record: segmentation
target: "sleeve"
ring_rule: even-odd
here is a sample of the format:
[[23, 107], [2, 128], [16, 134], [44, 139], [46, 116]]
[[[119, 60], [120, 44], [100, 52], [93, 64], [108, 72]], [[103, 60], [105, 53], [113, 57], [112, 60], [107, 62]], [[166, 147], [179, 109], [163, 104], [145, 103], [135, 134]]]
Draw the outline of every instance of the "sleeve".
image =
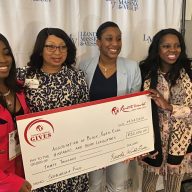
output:
[[89, 101], [89, 96], [88, 85], [87, 85], [83, 71], [79, 70], [78, 73], [78, 78], [79, 90], [80, 94], [79, 103], [83, 103]]
[[177, 165], [181, 163], [183, 159], [186, 154], [187, 153], [191, 151], [192, 128], [192, 110], [191, 93], [192, 85], [191, 80], [188, 75], [187, 73], [181, 73], [181, 77], [178, 82], [184, 91], [184, 93], [181, 97], [181, 104], [177, 105], [172, 105], [173, 109], [170, 120], [170, 129], [171, 131], [169, 137], [169, 149], [168, 153], [169, 153], [167, 162], [171, 164]]
[[136, 63], [135, 72], [134, 73], [132, 85], [131, 92], [136, 92], [141, 90], [141, 74], [140, 69], [138, 63]]
[[[88, 60], [84, 60], [80, 61], [79, 65], [78, 66], [78, 70], [82, 71], [84, 74], [85, 76], [86, 74], [86, 73], [88, 65], [91, 61], [90, 59], [86, 59]], [[92, 59], [92, 58], [91, 57], [91, 59]]]
[[85, 70], [85, 68], [84, 61], [81, 61], [77, 67], [77, 69], [78, 69], [84, 72]]
[[0, 191], [7, 192], [18, 192], [23, 184], [25, 180], [22, 178], [16, 175], [12, 174], [5, 174], [1, 169], [0, 172]]
[[171, 116], [171, 121], [174, 122], [173, 125], [175, 124], [176, 125], [172, 127], [172, 132], [171, 130], [170, 137], [169, 152], [167, 161], [169, 164], [178, 165], [182, 162], [183, 159], [185, 154], [191, 152], [191, 146], [192, 132], [192, 128], [191, 124], [192, 124], [191, 112], [191, 108], [187, 106], [179, 105], [171, 105], [173, 106], [173, 110]]

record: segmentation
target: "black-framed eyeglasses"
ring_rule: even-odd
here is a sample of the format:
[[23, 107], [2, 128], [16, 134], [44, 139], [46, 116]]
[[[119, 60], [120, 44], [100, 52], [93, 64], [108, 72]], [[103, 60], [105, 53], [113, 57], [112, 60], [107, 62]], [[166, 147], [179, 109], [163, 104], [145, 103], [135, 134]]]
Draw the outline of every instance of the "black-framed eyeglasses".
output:
[[60, 52], [63, 53], [67, 52], [67, 46], [65, 45], [55, 46], [57, 45], [53, 45], [49, 44], [51, 45], [47, 45], [43, 46], [46, 47], [47, 51], [51, 52], [55, 52], [58, 48]]

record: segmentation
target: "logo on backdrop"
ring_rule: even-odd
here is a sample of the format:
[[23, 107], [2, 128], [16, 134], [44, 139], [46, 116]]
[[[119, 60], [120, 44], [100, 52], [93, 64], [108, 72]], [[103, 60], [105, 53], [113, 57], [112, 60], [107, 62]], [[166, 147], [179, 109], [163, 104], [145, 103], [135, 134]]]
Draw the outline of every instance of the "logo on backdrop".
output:
[[127, 10], [137, 11], [139, 7], [139, 3], [138, 1], [140, 0], [106, 0], [106, 2], [111, 2], [112, 8], [122, 9]]
[[41, 2], [51, 2], [51, 0], [33, 0], [31, 1], [38, 2], [36, 1]]
[[54, 133], [54, 128], [52, 124], [49, 121], [41, 119], [35, 119], [28, 124], [25, 129], [24, 136], [25, 139], [28, 144], [34, 147], [38, 144], [42, 142], [51, 138], [53, 133]]
[[69, 34], [69, 36], [75, 45], [77, 46], [77, 44], [78, 42], [77, 43], [78, 39], [76, 36], [77, 35], [71, 34]]
[[78, 38], [75, 34], [71, 34], [69, 35], [71, 39], [77, 47], [78, 46], [95, 46], [96, 44], [96, 32], [82, 31], [83, 32], [78, 32]]
[[96, 32], [91, 32], [85, 31], [83, 32], [79, 32], [78, 36], [79, 38], [78, 37], [79, 46], [95, 46], [96, 44], [96, 38], [97, 40], [96, 36]]
[[117, 2], [117, 0], [106, 0], [106, 2], [110, 2], [112, 6], [112, 8], [115, 8], [115, 6]]
[[152, 41], [152, 37], [146, 34], [143, 34], [143, 41], [148, 42], [150, 44]]

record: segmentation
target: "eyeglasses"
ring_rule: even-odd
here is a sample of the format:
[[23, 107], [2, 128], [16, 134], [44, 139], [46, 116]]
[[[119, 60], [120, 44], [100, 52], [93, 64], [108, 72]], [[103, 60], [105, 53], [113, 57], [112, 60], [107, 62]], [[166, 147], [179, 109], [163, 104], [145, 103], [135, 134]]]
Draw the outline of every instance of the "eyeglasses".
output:
[[55, 46], [57, 45], [47, 45], [43, 46], [46, 47], [47, 51], [51, 52], [55, 52], [58, 48], [60, 52], [63, 53], [67, 52], [67, 46], [65, 45]]
[[160, 48], [161, 47], [164, 49], [168, 50], [173, 48], [174, 49], [181, 49], [181, 45], [179, 44], [173, 44], [175, 45], [167, 44], [160, 44]]

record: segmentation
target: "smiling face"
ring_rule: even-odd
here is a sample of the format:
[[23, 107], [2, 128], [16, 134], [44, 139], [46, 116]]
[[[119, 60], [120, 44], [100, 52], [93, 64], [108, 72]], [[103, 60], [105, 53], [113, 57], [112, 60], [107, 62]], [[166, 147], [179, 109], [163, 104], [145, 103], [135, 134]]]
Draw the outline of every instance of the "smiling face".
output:
[[163, 37], [159, 47], [159, 55], [162, 61], [162, 65], [165, 67], [171, 67], [171, 65], [175, 63], [179, 57], [181, 52], [181, 48], [179, 40], [177, 36], [172, 34], [168, 34]]
[[49, 35], [47, 39], [46, 40], [42, 55], [44, 60], [43, 63], [43, 68], [49, 69], [48, 71], [54, 70], [53, 71], [53, 72], [58, 69], [60, 69], [62, 65], [65, 61], [67, 56], [67, 48], [65, 43], [64, 40], [54, 35]]
[[12, 58], [10, 54], [10, 51], [2, 41], [0, 41], [0, 80], [3, 81], [4, 81], [4, 79], [8, 77], [12, 64]]
[[103, 32], [100, 39], [97, 40], [97, 44], [100, 50], [100, 57], [103, 57], [109, 59], [116, 59], [119, 54], [121, 50], [122, 43], [121, 38], [121, 32], [118, 27], [107, 27]]

